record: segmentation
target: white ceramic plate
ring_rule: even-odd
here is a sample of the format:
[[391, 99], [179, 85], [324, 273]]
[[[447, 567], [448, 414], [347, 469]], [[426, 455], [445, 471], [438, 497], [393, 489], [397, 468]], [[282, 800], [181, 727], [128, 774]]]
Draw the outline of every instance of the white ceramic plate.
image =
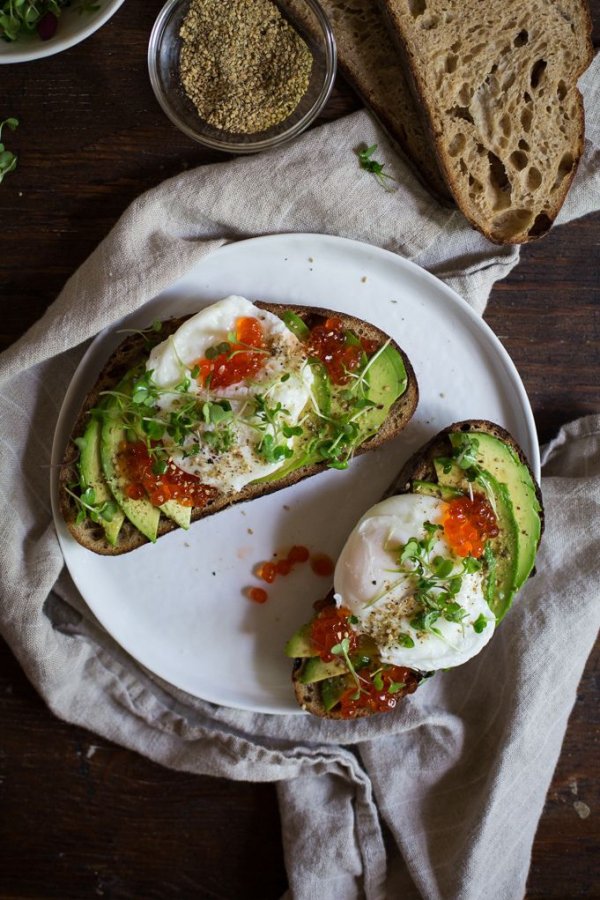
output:
[[517, 438], [539, 476], [539, 459], [534, 422], [525, 391], [512, 362], [494, 334], [460, 297], [430, 274], [390, 252], [345, 239], [316, 235], [281, 235], [235, 243], [218, 250], [141, 310], [95, 340], [78, 368], [63, 405], [55, 437], [52, 463], [58, 464], [81, 403], [114, 347], [123, 339], [114, 332], [122, 327], [145, 327], [156, 319], [192, 312], [233, 292], [257, 299], [322, 306], [354, 314], [384, 328], [407, 351], [417, 374], [421, 396], [416, 416], [402, 435], [384, 448], [356, 459], [347, 471], [329, 471], [284, 490], [196, 522], [187, 533], [179, 530], [133, 552], [117, 557], [102, 557], [85, 550], [70, 536], [58, 511], [56, 477], [52, 485], [55, 521], [67, 565], [83, 597], [102, 624], [125, 649], [149, 670], [188, 693], [226, 706], [275, 713], [298, 713], [290, 683], [290, 663], [282, 653], [286, 639], [311, 615], [313, 601], [326, 594], [331, 584], [304, 565], [269, 587], [269, 601], [260, 607], [247, 599], [243, 589], [258, 583], [252, 569], [279, 549], [298, 543], [335, 558], [354, 524], [366, 508], [378, 501], [408, 455], [444, 426], [461, 419], [486, 418], [505, 426]]
[[36, 33], [20, 37], [17, 41], [9, 42], [0, 39], [0, 64], [26, 62], [53, 55], [68, 49], [91, 35], [110, 19], [125, 0], [96, 0], [99, 10], [78, 12], [78, 0], [74, 0], [73, 5], [62, 10], [55, 35], [47, 41], [41, 40]]

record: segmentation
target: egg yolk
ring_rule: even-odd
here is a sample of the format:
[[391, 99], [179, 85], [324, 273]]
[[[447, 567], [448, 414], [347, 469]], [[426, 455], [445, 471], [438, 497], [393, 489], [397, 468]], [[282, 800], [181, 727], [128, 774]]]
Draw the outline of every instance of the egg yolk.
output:
[[475, 494], [472, 499], [467, 496], [456, 498], [448, 503], [442, 515], [441, 523], [443, 526], [445, 539], [455, 553], [461, 557], [471, 556], [475, 558], [480, 558], [484, 551], [486, 540], [497, 536], [499, 532], [495, 514], [488, 500], [482, 494]]

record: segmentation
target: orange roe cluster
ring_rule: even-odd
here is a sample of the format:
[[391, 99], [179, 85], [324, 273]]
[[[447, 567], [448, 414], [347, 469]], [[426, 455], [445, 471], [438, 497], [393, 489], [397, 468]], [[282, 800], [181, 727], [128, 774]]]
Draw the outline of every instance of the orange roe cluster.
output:
[[319, 611], [311, 623], [310, 638], [312, 646], [316, 650], [323, 661], [332, 661], [336, 657], [331, 653], [331, 649], [345, 638], [349, 638], [348, 653], [352, 652], [357, 647], [359, 636], [350, 626], [348, 618], [351, 614], [347, 608], [328, 605]]
[[122, 442], [118, 454], [118, 464], [121, 472], [127, 483], [125, 490], [127, 497], [134, 500], [146, 498], [155, 506], [160, 506], [170, 500], [175, 500], [184, 507], [203, 507], [218, 494], [218, 490], [200, 482], [198, 478], [179, 469], [173, 462], [169, 462], [164, 473], [156, 474], [153, 470], [153, 461], [144, 441]]
[[[419, 680], [416, 672], [408, 668], [389, 665], [380, 672], [383, 687], [378, 688], [373, 681], [366, 678], [361, 681], [361, 689], [358, 695], [355, 686], [350, 686], [342, 696], [340, 706], [343, 718], [353, 718], [361, 710], [365, 709], [375, 713], [393, 710], [397, 706], [398, 698], [414, 692], [418, 686]], [[390, 686], [400, 684], [405, 686], [390, 693]]]
[[451, 548], [458, 556], [480, 558], [483, 553], [485, 545], [488, 539], [496, 537], [499, 531], [495, 514], [488, 500], [482, 494], [475, 494], [472, 499], [467, 496], [454, 499], [447, 504], [441, 520], [444, 530], [444, 536]]
[[334, 317], [329, 317], [323, 323], [312, 328], [308, 343], [308, 355], [318, 358], [325, 366], [332, 382], [337, 385], [347, 384], [350, 380], [350, 373], [354, 372], [360, 368], [364, 353], [371, 356], [377, 348], [377, 342], [365, 339], [357, 340], [352, 340], [344, 328], [341, 319]]
[[199, 369], [198, 382], [204, 387], [223, 388], [255, 377], [263, 367], [268, 357], [266, 352], [263, 329], [260, 321], [254, 317], [238, 317], [235, 327], [235, 342], [225, 341], [206, 351], [206, 355], [195, 363]]
[[[290, 548], [286, 556], [276, 561], [266, 561], [258, 564], [254, 573], [257, 577], [268, 584], [272, 584], [278, 576], [287, 576], [296, 564], [310, 561], [312, 570], [319, 576], [328, 577], [332, 575], [334, 570], [334, 561], [324, 553], [318, 553], [311, 555], [307, 547], [300, 545], [295, 545]], [[249, 588], [246, 594], [255, 602], [264, 603], [267, 598], [266, 592], [261, 588]]]

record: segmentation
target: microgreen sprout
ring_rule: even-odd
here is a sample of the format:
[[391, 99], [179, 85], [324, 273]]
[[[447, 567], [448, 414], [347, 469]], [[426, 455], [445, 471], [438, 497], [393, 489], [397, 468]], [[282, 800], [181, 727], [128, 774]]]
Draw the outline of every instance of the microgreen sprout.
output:
[[358, 160], [361, 168], [374, 175], [381, 185], [388, 191], [393, 191], [397, 189], [390, 186], [389, 182], [395, 182], [394, 178], [383, 171], [385, 164], [379, 162], [373, 159], [373, 155], [377, 149], [377, 143], [357, 152]]
[[[0, 184], [6, 175], [15, 170], [17, 163], [17, 156], [12, 152], [6, 149], [4, 143], [0, 142]], [[14, 131], [17, 127], [19, 123], [17, 119], [13, 117], [9, 117], [0, 122], [0, 140], [2, 135], [2, 131], [5, 126]], [[0, 26], [1, 24], [1, 16], [0, 18]]]

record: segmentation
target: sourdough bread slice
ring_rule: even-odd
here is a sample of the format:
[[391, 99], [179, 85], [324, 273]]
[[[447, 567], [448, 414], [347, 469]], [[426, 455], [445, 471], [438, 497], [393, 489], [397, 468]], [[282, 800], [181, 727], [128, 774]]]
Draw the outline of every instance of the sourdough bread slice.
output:
[[[539, 505], [540, 529], [539, 543], [544, 526], [544, 515], [541, 492], [526, 456], [517, 442], [509, 432], [500, 426], [487, 420], [467, 420], [454, 423], [437, 434], [411, 457], [407, 461], [389, 486], [382, 499], [400, 494], [411, 493], [413, 481], [435, 482], [437, 480], [433, 459], [450, 455], [452, 447], [448, 436], [454, 433], [472, 434], [483, 433], [497, 438], [509, 447], [523, 466], [528, 469], [535, 492], [535, 499]], [[293, 660], [292, 680], [296, 699], [301, 708], [314, 715], [325, 718], [342, 719], [344, 715], [340, 709], [327, 710], [322, 701], [319, 682], [303, 684], [301, 678], [307, 662], [306, 658], [297, 658]], [[415, 673], [413, 678], [407, 679], [405, 687], [395, 695], [398, 700], [414, 691], [419, 684], [431, 673]], [[316, 610], [335, 603], [333, 588], [324, 599], [315, 604]], [[375, 714], [368, 709], [358, 709], [354, 717], [363, 717]]]
[[[81, 544], [94, 552], [104, 555], [117, 555], [131, 551], [147, 543], [147, 539], [127, 520], [122, 525], [117, 545], [112, 547], [106, 540], [102, 526], [87, 519], [77, 523], [78, 505], [67, 488], [79, 481], [78, 468], [79, 450], [75, 441], [85, 432], [91, 410], [97, 407], [104, 392], [114, 389], [133, 367], [147, 358], [150, 348], [148, 335], [137, 333], [127, 337], [108, 360], [95, 385], [86, 398], [74, 426], [65, 451], [59, 477], [59, 495], [61, 511], [71, 534]], [[418, 385], [412, 365], [404, 351], [379, 328], [358, 318], [319, 308], [257, 302], [256, 306], [277, 315], [292, 311], [311, 327], [331, 316], [341, 319], [345, 328], [354, 332], [358, 337], [373, 341], [381, 348], [388, 340], [402, 358], [407, 377], [407, 390], [394, 402], [384, 423], [377, 433], [357, 448], [356, 455], [372, 450], [398, 435], [411, 419], [418, 403]], [[250, 484], [235, 494], [220, 493], [203, 508], [192, 508], [191, 522], [220, 511], [234, 504], [254, 499], [284, 488], [327, 469], [327, 463], [323, 462], [300, 467], [278, 481]], [[168, 320], [163, 325], [158, 340], [162, 341], [175, 332], [187, 317]], [[159, 537], [179, 527], [172, 521], [161, 514], [158, 530]]]
[[382, 14], [374, 0], [321, 0], [321, 4], [329, 18], [337, 44], [339, 64], [341, 71], [401, 150], [424, 185], [441, 200], [447, 203], [453, 199], [440, 172], [435, 156], [432, 152], [426, 128], [416, 107], [410, 85], [398, 57], [397, 51]]
[[496, 243], [522, 243], [541, 236], [550, 228], [565, 198], [583, 150], [584, 120], [582, 99], [577, 89], [577, 80], [592, 60], [591, 21], [584, 0], [506, 0], [501, 5], [475, 0], [379, 0], [406, 63], [417, 101], [424, 113], [441, 170], [460, 209], [475, 227]]

